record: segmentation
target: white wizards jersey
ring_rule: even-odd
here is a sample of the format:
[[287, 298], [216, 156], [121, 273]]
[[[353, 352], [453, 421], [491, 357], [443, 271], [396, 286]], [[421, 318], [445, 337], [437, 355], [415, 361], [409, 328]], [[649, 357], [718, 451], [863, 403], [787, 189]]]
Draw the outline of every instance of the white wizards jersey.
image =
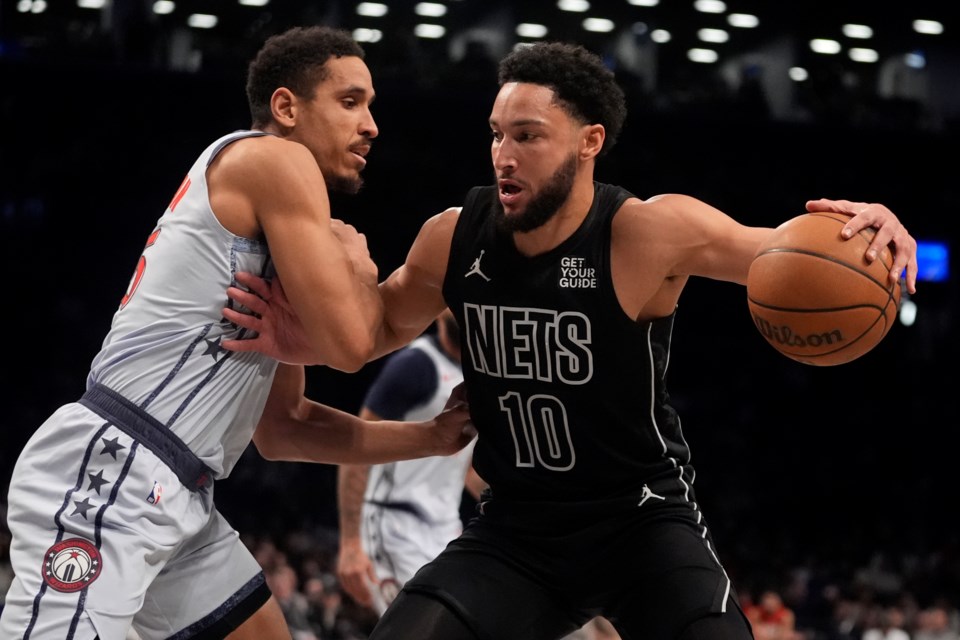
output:
[[278, 363], [257, 353], [233, 353], [220, 348], [222, 339], [244, 337], [245, 332], [222, 318], [222, 308], [231, 303], [225, 294], [228, 286], [235, 285], [235, 272], [246, 271], [262, 276], [272, 276], [272, 264], [266, 242], [236, 236], [225, 229], [216, 218], [209, 203], [206, 168], [226, 145], [242, 138], [266, 134], [253, 131], [237, 131], [217, 139], [199, 156], [151, 233], [101, 349], [93, 361], [86, 387], [99, 383], [127, 398], [172, 431], [220, 478], [226, 477], [249, 443], [264, 406]]
[[[371, 466], [364, 500], [369, 504], [396, 507], [415, 512], [421, 519], [433, 524], [447, 524], [460, 519], [459, 511], [466, 472], [471, 463], [475, 440], [458, 453], [448, 456], [435, 456]], [[426, 401], [407, 408], [402, 416], [389, 416], [389, 419], [416, 421], [427, 420], [440, 413], [454, 387], [463, 380], [461, 366], [445, 355], [438, 347], [431, 336], [420, 336], [406, 348], [420, 351], [432, 361], [437, 373], [437, 381], [432, 394]], [[382, 375], [377, 384], [389, 385], [390, 381]], [[387, 365], [383, 374], [392, 373]], [[404, 371], [396, 370], [395, 375], [404, 375]]]

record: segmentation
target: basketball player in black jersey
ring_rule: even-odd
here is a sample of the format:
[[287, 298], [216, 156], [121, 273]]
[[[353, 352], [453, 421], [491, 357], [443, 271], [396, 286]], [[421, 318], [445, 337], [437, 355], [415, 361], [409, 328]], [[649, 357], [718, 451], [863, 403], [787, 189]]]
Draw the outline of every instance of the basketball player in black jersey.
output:
[[[690, 275], [744, 284], [752, 257], [772, 229], [743, 226], [719, 210], [689, 196], [670, 194], [642, 200], [621, 188], [594, 181], [594, 162], [613, 145], [625, 116], [624, 96], [599, 58], [580, 47], [559, 43], [542, 43], [514, 51], [500, 63], [500, 89], [489, 118], [496, 185], [471, 189], [463, 205], [438, 214], [424, 224], [403, 265], [379, 286], [386, 309], [379, 354], [389, 352], [419, 335], [446, 305], [454, 311], [460, 327], [466, 389], [478, 435], [473, 464], [490, 487], [464, 534], [410, 580], [371, 635], [374, 640], [552, 640], [568, 634], [597, 614], [609, 618], [625, 640], [744, 640], [753, 637], [695, 498], [689, 449], [665, 385], [675, 308]], [[290, 338], [298, 322], [284, 302], [280, 285], [243, 277], [264, 300], [233, 288], [229, 295], [262, 315], [229, 318], [261, 333], [257, 340], [224, 344], [233, 350], [260, 350], [285, 360], [312, 361]], [[872, 226], [877, 232], [865, 258], [871, 260], [890, 242], [896, 253], [889, 280], [896, 282], [904, 270], [907, 290], [916, 290], [916, 243], [890, 209], [878, 204], [815, 199], [806, 209], [851, 214], [844, 236]], [[257, 429], [271, 430], [271, 417], [266, 414]]]

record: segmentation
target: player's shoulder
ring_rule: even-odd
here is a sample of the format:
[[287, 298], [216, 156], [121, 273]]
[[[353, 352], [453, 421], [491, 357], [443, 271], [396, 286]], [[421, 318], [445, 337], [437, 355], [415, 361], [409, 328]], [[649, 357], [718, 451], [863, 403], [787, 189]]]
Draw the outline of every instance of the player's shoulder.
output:
[[275, 167], [290, 163], [296, 163], [308, 161], [314, 162], [312, 154], [305, 146], [297, 142], [274, 135], [261, 135], [241, 138], [235, 141], [224, 149], [221, 155], [224, 159], [229, 159], [232, 167], [244, 168], [261, 169], [265, 167]]
[[444, 225], [455, 225], [460, 216], [462, 210], [462, 206], [452, 206], [432, 216], [431, 220], [437, 225], [443, 226]]
[[672, 224], [682, 219], [684, 215], [694, 212], [705, 204], [694, 197], [682, 194], [667, 193], [657, 195], [644, 199], [633, 197], [627, 199], [623, 204], [617, 214], [617, 221], [622, 226]]
[[231, 142], [219, 153], [217, 159], [218, 170], [246, 178], [260, 176], [283, 176], [290, 167], [306, 164], [315, 165], [315, 160], [308, 148], [297, 142], [272, 135], [260, 135], [240, 138]]
[[462, 207], [457, 206], [448, 208], [428, 218], [423, 224], [420, 231], [421, 241], [435, 242], [441, 245], [449, 243], [453, 236], [454, 230], [460, 217]]

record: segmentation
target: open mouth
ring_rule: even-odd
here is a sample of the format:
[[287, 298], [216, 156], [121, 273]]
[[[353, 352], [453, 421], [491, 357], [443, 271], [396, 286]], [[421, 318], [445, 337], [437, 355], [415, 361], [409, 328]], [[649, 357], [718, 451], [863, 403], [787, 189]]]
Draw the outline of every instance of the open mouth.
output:
[[523, 190], [520, 186], [515, 183], [511, 181], [501, 180], [499, 183], [499, 190], [501, 195], [508, 196], [513, 196], [518, 194]]

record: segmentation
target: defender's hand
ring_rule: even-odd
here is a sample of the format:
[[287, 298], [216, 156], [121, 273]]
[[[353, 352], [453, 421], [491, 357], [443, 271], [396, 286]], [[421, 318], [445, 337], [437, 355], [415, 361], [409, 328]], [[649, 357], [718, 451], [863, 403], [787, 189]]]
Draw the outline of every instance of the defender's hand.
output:
[[470, 417], [469, 406], [467, 402], [465, 384], [462, 382], [454, 388], [449, 397], [442, 412], [433, 419], [432, 426], [436, 433], [436, 442], [440, 449], [436, 455], [450, 455], [459, 451], [469, 444], [476, 436], [477, 432]]
[[311, 353], [304, 328], [286, 297], [278, 276], [269, 281], [246, 272], [237, 272], [236, 281], [251, 291], [232, 286], [227, 289], [227, 294], [230, 299], [249, 309], [252, 313], [243, 313], [231, 308], [223, 308], [223, 316], [237, 326], [257, 333], [256, 337], [234, 340], [224, 340], [221, 347], [234, 352], [257, 352], [289, 364], [323, 364]]

